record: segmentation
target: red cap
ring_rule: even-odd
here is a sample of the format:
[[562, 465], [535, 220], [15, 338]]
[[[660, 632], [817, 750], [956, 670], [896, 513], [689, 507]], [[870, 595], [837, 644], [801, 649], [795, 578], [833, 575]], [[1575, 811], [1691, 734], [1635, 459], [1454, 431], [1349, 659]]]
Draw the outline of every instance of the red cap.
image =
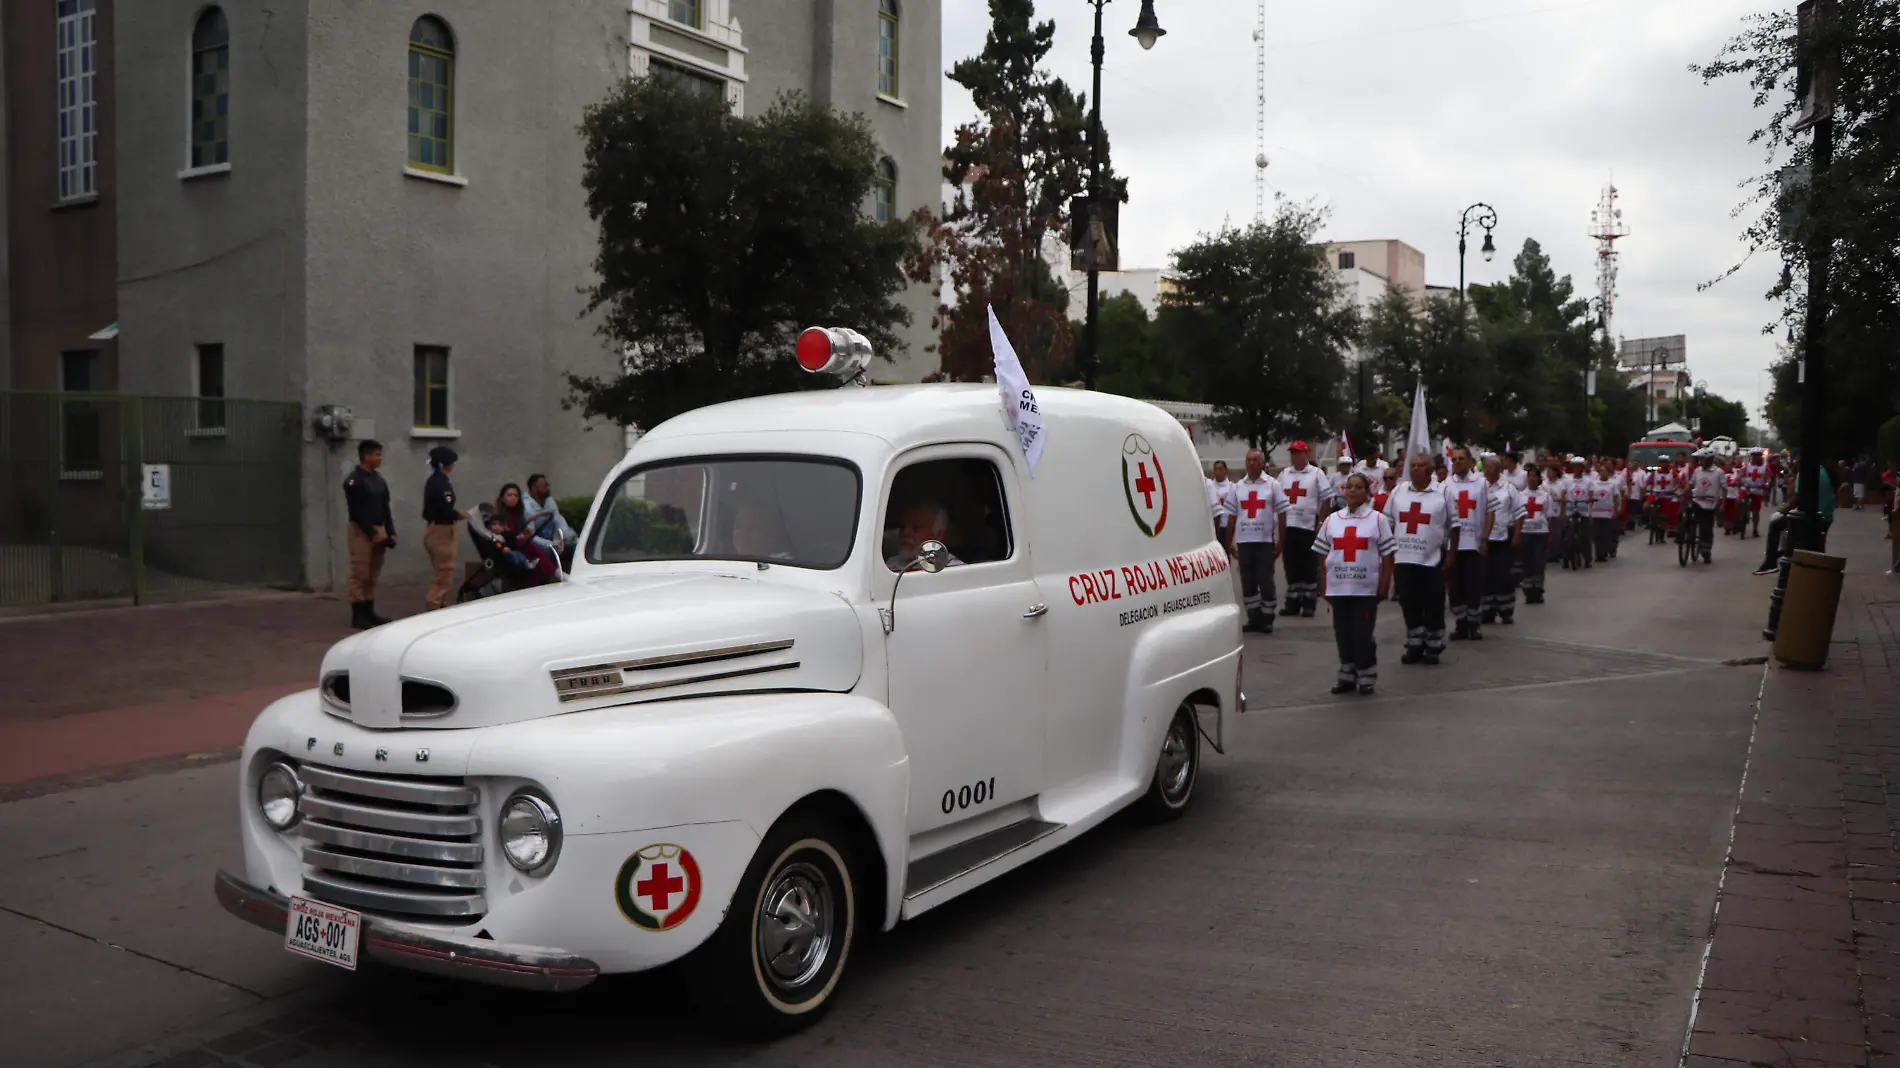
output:
[[1303, 440], [1295, 440], [1289, 445], [1289, 452], [1310, 452], [1310, 446]]

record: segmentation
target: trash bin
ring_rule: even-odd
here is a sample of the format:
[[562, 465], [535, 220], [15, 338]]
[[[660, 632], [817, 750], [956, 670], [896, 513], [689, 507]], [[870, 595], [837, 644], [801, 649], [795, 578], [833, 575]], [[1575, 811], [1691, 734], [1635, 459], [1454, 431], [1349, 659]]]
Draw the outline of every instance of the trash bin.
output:
[[1793, 552], [1780, 621], [1773, 649], [1774, 658], [1789, 667], [1818, 671], [1825, 665], [1844, 578], [1845, 558], [1804, 550]]

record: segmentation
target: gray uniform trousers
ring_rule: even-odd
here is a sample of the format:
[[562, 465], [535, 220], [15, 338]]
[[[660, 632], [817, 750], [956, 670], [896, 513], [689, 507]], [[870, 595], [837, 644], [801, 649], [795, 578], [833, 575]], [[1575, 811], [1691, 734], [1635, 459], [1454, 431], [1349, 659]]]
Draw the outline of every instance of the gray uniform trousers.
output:
[[1271, 632], [1274, 616], [1274, 602], [1276, 597], [1274, 571], [1274, 542], [1241, 542], [1235, 545], [1241, 579], [1244, 604], [1249, 625]]
[[1406, 651], [1413, 653], [1440, 655], [1446, 648], [1446, 624], [1445, 574], [1442, 565], [1430, 565], [1398, 563], [1394, 570], [1394, 582], [1406, 628]]

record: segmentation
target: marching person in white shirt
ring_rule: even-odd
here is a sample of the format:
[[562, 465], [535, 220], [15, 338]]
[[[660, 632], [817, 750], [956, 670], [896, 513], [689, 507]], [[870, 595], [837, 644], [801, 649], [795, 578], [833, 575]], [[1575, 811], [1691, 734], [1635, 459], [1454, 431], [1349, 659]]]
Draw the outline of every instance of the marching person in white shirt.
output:
[[1227, 464], [1217, 459], [1211, 466], [1210, 475], [1205, 481], [1209, 504], [1214, 523], [1217, 541], [1226, 546], [1233, 544], [1232, 525], [1235, 512], [1233, 485], [1229, 480]]
[[1498, 622], [1508, 626], [1513, 623], [1516, 596], [1512, 573], [1515, 558], [1517, 499], [1515, 490], [1502, 476], [1502, 466], [1498, 456], [1487, 454], [1483, 460], [1489, 518], [1486, 535], [1489, 545], [1484, 570], [1484, 590], [1481, 609], [1481, 623]]
[[1545, 603], [1545, 581], [1553, 508], [1550, 493], [1543, 488], [1542, 473], [1533, 466], [1526, 472], [1527, 488], [1518, 496], [1517, 507], [1520, 548], [1517, 554], [1521, 562], [1526, 605], [1540, 605]]
[[1377, 659], [1374, 632], [1378, 604], [1389, 596], [1393, 574], [1395, 543], [1385, 516], [1371, 509], [1369, 479], [1364, 473], [1353, 473], [1345, 480], [1345, 506], [1322, 521], [1311, 551], [1320, 568], [1320, 593], [1331, 607], [1340, 666], [1333, 694], [1373, 694], [1377, 679]]
[[1492, 518], [1487, 498], [1485, 480], [1473, 470], [1473, 461], [1468, 447], [1456, 446], [1452, 455], [1453, 474], [1443, 481], [1442, 488], [1452, 526], [1451, 562], [1448, 575], [1448, 589], [1455, 628], [1450, 640], [1483, 640], [1479, 628], [1483, 604], [1485, 556]]
[[1285, 605], [1281, 615], [1299, 615], [1310, 618], [1315, 615], [1319, 596], [1318, 559], [1311, 551], [1318, 527], [1334, 502], [1336, 492], [1332, 482], [1324, 472], [1309, 463], [1310, 448], [1304, 440], [1295, 440], [1289, 447], [1291, 463], [1279, 473], [1278, 481], [1287, 503], [1282, 551], [1287, 587]]
[[1431, 482], [1432, 460], [1422, 453], [1414, 453], [1407, 461], [1409, 480], [1391, 489], [1384, 511], [1395, 540], [1394, 586], [1407, 629], [1402, 664], [1438, 664], [1446, 646], [1445, 574], [1449, 563], [1446, 550], [1450, 534], [1450, 521], [1444, 492]]
[[1584, 488], [1589, 495], [1589, 516], [1595, 563], [1607, 563], [1614, 553], [1617, 534], [1616, 527], [1616, 507], [1618, 499], [1618, 484], [1611, 475], [1609, 461], [1599, 461], [1595, 474], [1585, 478]]
[[1261, 450], [1253, 449], [1246, 454], [1246, 475], [1232, 486], [1231, 499], [1236, 512], [1228, 546], [1238, 560], [1247, 621], [1242, 630], [1266, 634], [1273, 632], [1275, 592], [1274, 585], [1274, 561], [1284, 542], [1287, 502], [1278, 482], [1264, 474], [1265, 456]]

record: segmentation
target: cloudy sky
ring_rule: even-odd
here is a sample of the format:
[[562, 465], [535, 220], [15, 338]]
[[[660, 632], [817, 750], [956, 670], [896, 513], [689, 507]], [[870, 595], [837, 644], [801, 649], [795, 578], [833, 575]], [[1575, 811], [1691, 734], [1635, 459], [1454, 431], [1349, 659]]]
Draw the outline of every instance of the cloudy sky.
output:
[[[1525, 237], [1535, 238], [1579, 290], [1595, 293], [1596, 254], [1587, 230], [1603, 186], [1614, 178], [1626, 224], [1613, 330], [1628, 337], [1686, 333], [1692, 375], [1758, 411], [1776, 345], [1760, 332], [1774, 310], [1762, 297], [1780, 266], [1762, 257], [1706, 293], [1696, 287], [1741, 259], [1738, 183], [1766, 169], [1761, 150], [1745, 140], [1758, 120], [1740, 83], [1703, 84], [1686, 66], [1711, 59], [1747, 13], [1767, 8], [1766, 0], [1408, 0], [1267, 0], [1266, 116], [1269, 194], [1315, 199], [1332, 209], [1326, 240], [1400, 239], [1424, 251], [1431, 284], [1456, 285], [1458, 215], [1473, 201], [1488, 201], [1499, 213], [1497, 262], [1484, 264], [1473, 239], [1467, 272], [1472, 283], [1502, 280]], [[1121, 216], [1124, 265], [1165, 266], [1170, 251], [1229, 220], [1242, 225], [1253, 216], [1255, 0], [1156, 0], [1166, 37], [1147, 53], [1129, 36], [1140, 0], [1113, 0], [1107, 10], [1103, 116], [1132, 195]], [[1090, 8], [1084, 0], [1037, 0], [1038, 16], [1058, 23], [1051, 68], [1078, 88], [1088, 88]], [[986, 0], [944, 0], [944, 65], [980, 51], [988, 23]], [[945, 133], [974, 115], [966, 92], [946, 82]]]

